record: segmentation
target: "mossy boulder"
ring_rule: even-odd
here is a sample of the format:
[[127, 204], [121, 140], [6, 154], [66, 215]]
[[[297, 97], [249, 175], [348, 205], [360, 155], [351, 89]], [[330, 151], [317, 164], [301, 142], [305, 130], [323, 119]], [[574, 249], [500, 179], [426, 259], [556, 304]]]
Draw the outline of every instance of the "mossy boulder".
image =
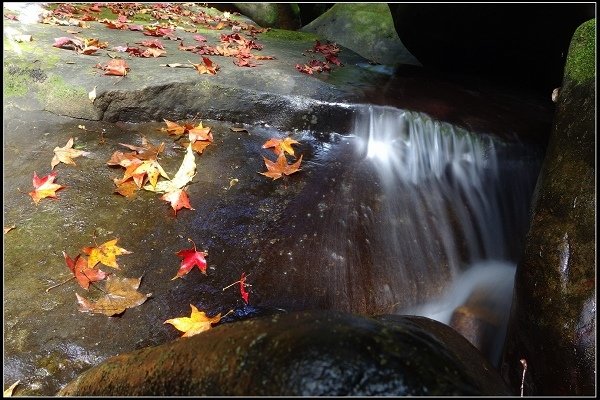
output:
[[422, 317], [391, 317], [378, 320], [331, 311], [313, 311], [277, 315], [222, 325], [195, 336], [117, 356], [87, 371], [60, 391], [58, 395], [93, 396], [118, 395], [122, 396], [173, 395], [257, 396], [284, 395], [290, 396], [351, 395], [358, 396], [393, 395], [508, 395], [508, 390], [499, 375], [465, 339], [445, 325]]
[[243, 14], [250, 18], [262, 27], [269, 27], [294, 30], [300, 28], [300, 9], [296, 3], [233, 3], [240, 11]]
[[596, 206], [595, 187], [595, 18], [580, 26], [575, 33], [570, 46], [563, 83], [558, 100], [555, 120], [545, 160], [538, 181], [534, 198], [530, 230], [527, 236], [524, 254], [516, 272], [514, 297], [503, 360], [503, 375], [513, 388], [519, 388], [522, 375], [521, 359], [526, 359], [528, 366], [525, 381], [525, 395], [584, 396], [595, 394], [595, 329], [596, 325], [595, 264], [596, 237], [595, 230]]
[[405, 64], [420, 65], [419, 61], [407, 50], [398, 36], [394, 28], [394, 23], [388, 5], [384, 3], [337, 3], [316, 19], [300, 29], [305, 32], [312, 32], [332, 42], [337, 43], [354, 51], [364, 57], [378, 63], [391, 65], [398, 64]]

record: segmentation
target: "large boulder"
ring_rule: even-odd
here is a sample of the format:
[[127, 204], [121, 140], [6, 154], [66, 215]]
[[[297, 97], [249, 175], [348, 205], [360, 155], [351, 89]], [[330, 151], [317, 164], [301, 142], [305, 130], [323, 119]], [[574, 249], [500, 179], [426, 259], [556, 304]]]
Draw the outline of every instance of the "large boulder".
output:
[[406, 49], [395, 30], [393, 20], [388, 5], [384, 3], [337, 3], [312, 22], [302, 27], [301, 31], [314, 33], [330, 41], [335, 42], [354, 51], [364, 57], [377, 63], [390, 65], [403, 64], [420, 65], [419, 61]]
[[445, 4], [390, 3], [394, 24], [399, 37], [409, 50], [424, 66], [444, 72], [476, 75], [501, 83], [538, 90], [549, 96], [553, 89], [560, 85], [566, 54], [571, 36], [578, 25], [595, 16], [595, 6], [590, 4]]
[[331, 311], [314, 311], [278, 315], [222, 325], [195, 336], [117, 356], [87, 371], [60, 391], [58, 395], [91, 396], [163, 396], [167, 395], [264, 396], [277, 395], [298, 396], [449, 395], [508, 395], [509, 391], [499, 375], [474, 347], [452, 329], [438, 322], [421, 317], [391, 317], [378, 320]]
[[516, 272], [514, 297], [506, 342], [502, 368], [504, 377], [516, 389], [520, 387], [523, 369], [520, 360], [524, 358], [528, 367], [525, 377], [525, 394], [562, 396], [571, 395], [593, 395], [595, 391], [595, 330], [596, 324], [595, 269], [595, 219], [596, 215], [595, 176], [595, 18], [580, 26], [573, 37], [569, 51], [562, 88], [559, 95], [555, 120], [544, 164], [536, 186], [530, 230], [527, 236], [524, 254]]
[[233, 3], [236, 8], [243, 14], [250, 18], [262, 27], [269, 27], [293, 30], [300, 28], [300, 9], [296, 3]]

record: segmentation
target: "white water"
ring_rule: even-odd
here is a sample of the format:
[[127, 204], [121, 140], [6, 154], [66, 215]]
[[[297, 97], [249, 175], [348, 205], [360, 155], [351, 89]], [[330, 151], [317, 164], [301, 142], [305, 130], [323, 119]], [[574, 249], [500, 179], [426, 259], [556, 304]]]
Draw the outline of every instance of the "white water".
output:
[[[400, 314], [422, 315], [449, 324], [453, 311], [466, 302], [470, 295], [476, 292], [486, 294], [485, 304], [489, 312], [495, 315], [498, 326], [490, 359], [496, 363], [501, 348], [512, 297], [515, 263], [526, 228], [529, 202], [540, 162], [526, 159], [522, 165], [519, 157], [520, 151], [514, 151], [505, 144], [486, 135], [474, 134], [448, 124], [435, 121], [423, 114], [384, 107], [372, 106], [359, 111], [355, 124], [354, 132], [365, 160], [375, 168], [384, 196], [382, 221], [386, 231], [379, 235], [385, 258], [394, 260], [399, 281], [414, 280], [418, 293], [421, 287], [427, 287], [428, 293], [438, 293], [425, 299], [420, 295], [412, 302], [406, 301], [395, 311]], [[500, 159], [500, 155], [514, 154], [512, 161]], [[393, 225], [387, 221], [400, 221]], [[433, 290], [426, 286], [437, 286]]]

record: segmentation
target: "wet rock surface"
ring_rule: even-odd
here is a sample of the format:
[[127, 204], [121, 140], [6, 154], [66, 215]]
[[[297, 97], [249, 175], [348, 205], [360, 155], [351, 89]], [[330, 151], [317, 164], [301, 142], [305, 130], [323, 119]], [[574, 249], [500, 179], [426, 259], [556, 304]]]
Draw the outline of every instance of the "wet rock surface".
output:
[[508, 395], [508, 391], [498, 374], [465, 339], [444, 325], [424, 318], [394, 317], [380, 321], [331, 311], [314, 311], [279, 315], [223, 325], [193, 337], [115, 357], [81, 375], [61, 391], [60, 395], [94, 396], [115, 395], [193, 395], [258, 396], [281, 395], [295, 396], [350, 395], [358, 396], [389, 395]]
[[[4, 39], [4, 222], [17, 227], [4, 236], [5, 383], [21, 379], [18, 395], [51, 395], [82, 371], [114, 355], [168, 342], [179, 336], [164, 320], [188, 314], [190, 303], [212, 315], [234, 309], [226, 322], [271, 312], [275, 308], [301, 309], [323, 298], [313, 293], [315, 279], [326, 285], [322, 275], [307, 276], [296, 300], [283, 290], [293, 281], [266, 279], [257, 284], [267, 268], [300, 275], [303, 266], [297, 263], [311, 254], [307, 243], [319, 245], [317, 238], [298, 246], [307, 253], [287, 255], [297, 232], [309, 233], [313, 227], [305, 218], [307, 210], [312, 210], [314, 221], [331, 206], [314, 202], [314, 190], [339, 190], [332, 178], [348, 174], [353, 153], [348, 150], [355, 139], [347, 136], [360, 102], [368, 100], [367, 91], [379, 88], [390, 76], [368, 66], [366, 60], [344, 47], [338, 57], [346, 65], [327, 74], [311, 76], [295, 71], [294, 64], [307, 62], [316, 36], [304, 33], [275, 30], [258, 35], [257, 41], [265, 46], [261, 53], [277, 57], [255, 68], [236, 68], [231, 58], [210, 57], [222, 67], [216, 76], [199, 75], [192, 69], [165, 68], [159, 64], [198, 62], [200, 57], [177, 49], [179, 41], [162, 40], [168, 56], [154, 59], [126, 58], [132, 69], [125, 78], [105, 76], [92, 66], [111, 60], [104, 50], [90, 57], [51, 47], [55, 37], [68, 36], [66, 26], [22, 25], [15, 21], [5, 21], [5, 26], [33, 35], [35, 41], [17, 44]], [[113, 193], [113, 178], [122, 176], [122, 171], [105, 165], [113, 151], [125, 149], [119, 143], [139, 144], [143, 133], [152, 144], [167, 143], [161, 164], [171, 176], [180, 165], [184, 151], [157, 128], [164, 126], [162, 119], [200, 121], [213, 128], [215, 143], [197, 157], [198, 173], [188, 190], [194, 211], [180, 209], [176, 218], [168, 204], [151, 192], [141, 192], [131, 201]], [[154, 295], [145, 303], [115, 318], [78, 313], [75, 292], [88, 295], [72, 281], [47, 293], [46, 289], [70, 276], [61, 253], [76, 254], [82, 247], [93, 245], [94, 231], [99, 244], [118, 236], [120, 245], [134, 254], [119, 257], [121, 277], [143, 277], [140, 290]], [[507, 118], [484, 122], [496, 109], [489, 94], [475, 97], [469, 117], [481, 115], [476, 131], [501, 135], [508, 130], [508, 141], [545, 127], [549, 110], [515, 104], [516, 110], [533, 111], [534, 124], [505, 130], [524, 114], [511, 112], [510, 96], [501, 104]], [[296, 151], [304, 156], [302, 172], [275, 183], [257, 173], [264, 170], [261, 145], [268, 137], [289, 135], [302, 143]], [[76, 146], [91, 153], [76, 160], [77, 166], [57, 165], [58, 183], [68, 187], [58, 192], [58, 200], [43, 199], [36, 208], [28, 195], [34, 170], [39, 176], [49, 174], [53, 148], [64, 144], [73, 136]], [[174, 253], [189, 246], [188, 237], [209, 253], [207, 276], [195, 270], [183, 279], [172, 281], [181, 261]], [[382, 278], [369, 279], [368, 271], [361, 271], [360, 301], [349, 306], [354, 311], [388, 312], [393, 306], [386, 291], [378, 300], [368, 286]], [[139, 32], [110, 30], [93, 21], [79, 36], [97, 37], [115, 47], [148, 39]], [[238, 279], [242, 271], [250, 275], [250, 305], [245, 305], [234, 288], [222, 292], [222, 288]], [[413, 101], [408, 108], [429, 112], [427, 96], [416, 90], [402, 92]], [[443, 105], [454, 104], [455, 88], [441, 87]], [[222, 31], [199, 30], [214, 45]], [[193, 43], [191, 32], [177, 31], [187, 45]], [[97, 98], [92, 103], [87, 93], [97, 86]], [[233, 125], [246, 127], [249, 132], [231, 132]], [[345, 296], [345, 288], [330, 288], [335, 295]], [[462, 113], [455, 120], [459, 125], [468, 119]], [[523, 148], [507, 146], [508, 153]], [[318, 221], [317, 226], [325, 230], [327, 224]], [[93, 287], [88, 294], [101, 294]], [[335, 303], [323, 301], [323, 308]]]
[[525, 381], [525, 395], [593, 395], [595, 391], [596, 347], [595, 330], [596, 326], [595, 261], [596, 239], [594, 224], [596, 215], [595, 176], [595, 46], [595, 19], [580, 26], [574, 36], [571, 45], [563, 83], [558, 100], [558, 108], [551, 139], [536, 189], [533, 205], [531, 228], [527, 236], [524, 256], [517, 269], [515, 291], [503, 362], [503, 375], [514, 389], [520, 386], [522, 369], [519, 360], [525, 359], [529, 367]]

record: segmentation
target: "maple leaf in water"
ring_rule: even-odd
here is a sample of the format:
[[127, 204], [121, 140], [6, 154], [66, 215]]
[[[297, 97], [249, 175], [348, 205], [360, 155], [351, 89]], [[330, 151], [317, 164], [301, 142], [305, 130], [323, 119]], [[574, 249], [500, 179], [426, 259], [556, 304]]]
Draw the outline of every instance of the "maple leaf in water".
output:
[[172, 192], [168, 192], [164, 194], [161, 198], [163, 200], [171, 203], [171, 205], [175, 212], [175, 217], [179, 209], [186, 208], [191, 210], [195, 210], [191, 206], [189, 202], [189, 197], [184, 189], [179, 189]]
[[195, 158], [191, 144], [189, 144], [186, 151], [186, 154], [179, 169], [172, 180], [158, 182], [154, 187], [151, 185], [147, 185], [143, 187], [145, 190], [162, 193], [172, 192], [182, 188], [188, 184], [194, 178], [196, 167]]
[[54, 182], [57, 176], [57, 172], [53, 172], [43, 178], [39, 178], [34, 171], [33, 182], [34, 190], [28, 193], [32, 198], [36, 205], [38, 204], [41, 199], [49, 197], [52, 198], [57, 198], [56, 191], [57, 191], [65, 187]]
[[51, 162], [51, 167], [53, 170], [55, 166], [61, 162], [67, 164], [76, 165], [73, 159], [80, 156], [84, 156], [89, 154], [88, 152], [72, 148], [75, 140], [71, 137], [64, 147], [54, 147], [54, 156]]
[[140, 285], [142, 278], [121, 278], [114, 276], [109, 276], [106, 281], [105, 290], [106, 295], [95, 302], [92, 302], [76, 293], [77, 300], [80, 306], [79, 311], [83, 312], [100, 313], [110, 316], [121, 314], [128, 308], [136, 307], [144, 303], [152, 294], [144, 294], [137, 291]]
[[272, 138], [267, 141], [263, 144], [262, 148], [272, 148], [276, 155], [280, 156], [279, 155], [286, 152], [292, 156], [295, 157], [294, 151], [292, 147], [293, 144], [300, 144], [295, 140], [288, 137], [284, 139]]
[[81, 287], [87, 290], [89, 287], [90, 282], [94, 282], [102, 280], [107, 276], [104, 272], [98, 269], [94, 269], [89, 267], [86, 259], [78, 254], [75, 259], [71, 259], [63, 250], [63, 255], [67, 266], [71, 271], [74, 275], [77, 281]]
[[288, 164], [285, 156], [282, 152], [278, 157], [276, 163], [271, 161], [265, 157], [263, 157], [265, 164], [267, 168], [267, 172], [261, 172], [260, 174], [264, 175], [273, 179], [274, 180], [281, 178], [284, 175], [290, 175], [300, 170], [300, 166], [302, 159], [302, 154], [297, 161], [292, 164]]
[[182, 258], [181, 264], [176, 276], [172, 280], [176, 279], [188, 274], [196, 265], [202, 273], [206, 275], [206, 271], [207, 263], [205, 258], [208, 254], [205, 252], [197, 251], [195, 243], [191, 239], [187, 239], [193, 243], [193, 247], [189, 249], [183, 249], [176, 253], [178, 257]]
[[207, 330], [220, 321], [221, 317], [220, 313], [213, 317], [208, 317], [205, 313], [198, 310], [195, 306], [190, 304], [192, 310], [190, 317], [182, 317], [166, 320], [163, 324], [171, 324], [178, 330], [185, 333], [181, 337], [190, 337]]
[[133, 253], [121, 247], [116, 246], [118, 239], [113, 239], [97, 247], [85, 247], [82, 251], [89, 256], [88, 263], [88, 267], [91, 268], [95, 266], [99, 262], [107, 266], [117, 269], [120, 269], [116, 261], [116, 256]]

